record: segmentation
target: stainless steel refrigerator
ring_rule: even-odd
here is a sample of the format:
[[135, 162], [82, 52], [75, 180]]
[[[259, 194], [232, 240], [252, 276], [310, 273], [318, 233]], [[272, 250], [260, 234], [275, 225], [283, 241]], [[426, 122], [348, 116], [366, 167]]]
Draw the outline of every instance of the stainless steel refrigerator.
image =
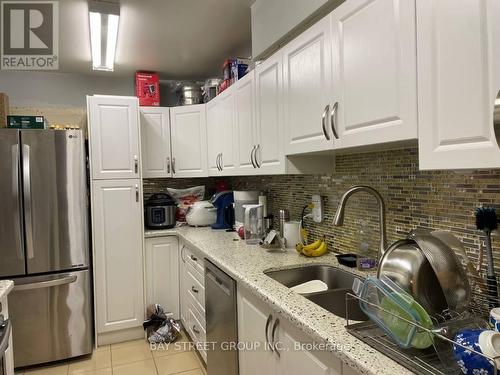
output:
[[89, 244], [85, 149], [81, 130], [26, 130], [0, 129], [0, 279], [13, 279], [15, 286], [9, 297], [9, 313], [12, 323], [15, 368], [48, 362], [91, 353], [93, 346], [93, 332], [91, 280], [89, 268]]

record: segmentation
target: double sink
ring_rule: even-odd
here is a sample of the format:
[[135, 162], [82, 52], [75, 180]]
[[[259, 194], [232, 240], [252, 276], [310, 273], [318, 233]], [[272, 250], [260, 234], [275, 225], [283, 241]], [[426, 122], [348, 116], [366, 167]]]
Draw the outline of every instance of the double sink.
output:
[[267, 276], [289, 288], [313, 280], [322, 280], [329, 288], [325, 291], [306, 294], [303, 294], [304, 297], [335, 315], [342, 318], [347, 318], [347, 312], [349, 320], [366, 321], [368, 318], [359, 307], [358, 300], [353, 298], [345, 298], [348, 292], [352, 293], [352, 288], [353, 282], [356, 276], [340, 269], [336, 267], [325, 265], [309, 265], [290, 269], [263, 271]]

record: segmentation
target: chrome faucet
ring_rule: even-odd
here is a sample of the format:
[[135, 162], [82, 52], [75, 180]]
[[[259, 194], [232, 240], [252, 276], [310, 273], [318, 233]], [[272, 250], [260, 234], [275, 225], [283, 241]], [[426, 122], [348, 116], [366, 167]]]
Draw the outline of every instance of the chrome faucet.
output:
[[342, 226], [344, 222], [345, 210], [346, 204], [350, 196], [357, 192], [365, 192], [370, 194], [375, 197], [378, 203], [379, 207], [380, 236], [380, 241], [378, 258], [379, 260], [384, 253], [386, 249], [387, 238], [386, 235], [385, 210], [385, 204], [383, 198], [378, 191], [368, 186], [354, 186], [344, 193], [340, 200], [340, 202], [334, 217], [334, 222], [332, 223], [336, 226]]

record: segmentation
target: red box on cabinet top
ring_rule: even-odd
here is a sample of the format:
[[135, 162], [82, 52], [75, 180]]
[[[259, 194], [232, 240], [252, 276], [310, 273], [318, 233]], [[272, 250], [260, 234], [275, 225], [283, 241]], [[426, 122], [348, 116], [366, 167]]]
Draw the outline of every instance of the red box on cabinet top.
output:
[[157, 73], [149, 72], [136, 72], [135, 79], [136, 77], [135, 84], [136, 96], [138, 97], [140, 106], [160, 106], [159, 77]]

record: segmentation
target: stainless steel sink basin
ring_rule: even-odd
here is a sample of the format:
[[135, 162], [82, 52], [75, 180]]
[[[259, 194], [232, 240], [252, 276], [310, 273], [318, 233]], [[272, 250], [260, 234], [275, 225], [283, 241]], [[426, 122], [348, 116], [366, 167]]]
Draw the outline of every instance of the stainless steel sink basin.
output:
[[[269, 271], [263, 272], [268, 276], [282, 284], [290, 288], [302, 283], [313, 280], [320, 280], [327, 284], [329, 290], [322, 292], [306, 294], [303, 296], [310, 300], [338, 317], [346, 318], [346, 293], [350, 292], [352, 287], [353, 282], [356, 276], [343, 270], [333, 266], [323, 265], [310, 265], [310, 266], [279, 270]], [[363, 321], [368, 319], [359, 307], [358, 301], [353, 299], [349, 301], [349, 319]]]
[[320, 280], [327, 284], [328, 289], [351, 288], [354, 280], [355, 276], [336, 267], [325, 265], [310, 265], [310, 266], [287, 269], [272, 271], [266, 271], [263, 273], [289, 288], [308, 281], [315, 280]]

